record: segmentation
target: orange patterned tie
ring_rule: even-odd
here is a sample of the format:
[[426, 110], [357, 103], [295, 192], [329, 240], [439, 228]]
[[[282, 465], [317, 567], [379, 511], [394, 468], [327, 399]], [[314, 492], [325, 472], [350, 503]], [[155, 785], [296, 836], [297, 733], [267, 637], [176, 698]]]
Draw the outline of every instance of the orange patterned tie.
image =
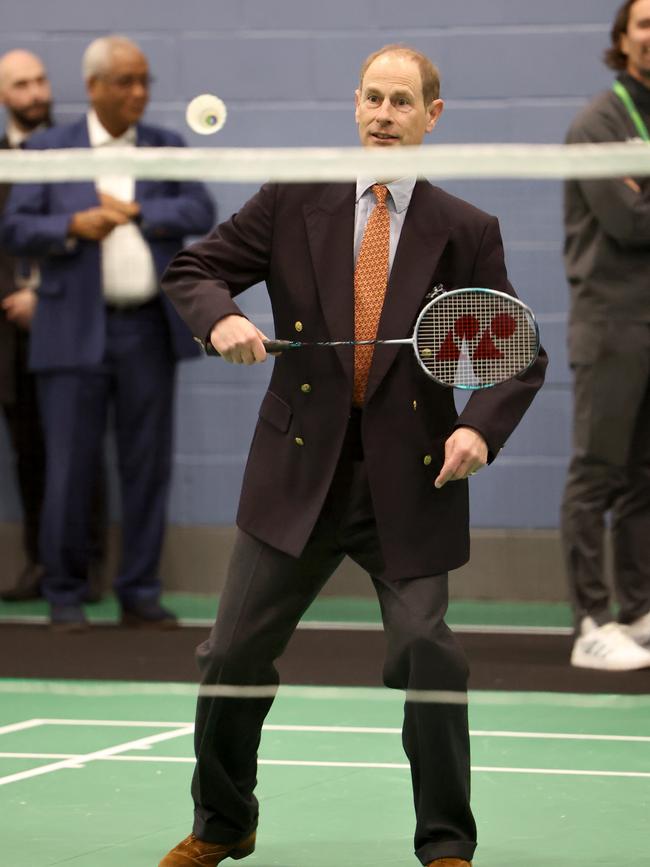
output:
[[[367, 222], [355, 268], [354, 283], [355, 309], [354, 313], [355, 331], [355, 340], [375, 340], [388, 282], [390, 218], [386, 203], [388, 190], [385, 185], [375, 184], [371, 187], [376, 199], [376, 204]], [[354, 357], [354, 373], [353, 404], [358, 407], [363, 405], [374, 348], [370, 346], [355, 346]]]

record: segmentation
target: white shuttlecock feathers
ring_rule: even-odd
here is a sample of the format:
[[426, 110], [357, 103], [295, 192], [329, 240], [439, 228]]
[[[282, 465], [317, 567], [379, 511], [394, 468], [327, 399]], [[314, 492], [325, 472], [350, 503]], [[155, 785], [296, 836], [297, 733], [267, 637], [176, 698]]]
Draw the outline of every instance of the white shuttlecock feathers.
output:
[[209, 135], [217, 132], [224, 126], [227, 115], [227, 110], [223, 100], [211, 94], [202, 94], [189, 101], [186, 112], [186, 121], [189, 127], [195, 132], [202, 135]]

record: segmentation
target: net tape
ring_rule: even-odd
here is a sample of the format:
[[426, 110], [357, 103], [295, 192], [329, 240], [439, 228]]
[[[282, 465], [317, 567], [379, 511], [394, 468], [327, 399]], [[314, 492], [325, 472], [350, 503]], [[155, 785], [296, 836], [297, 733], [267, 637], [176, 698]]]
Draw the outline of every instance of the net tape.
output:
[[[171, 697], [193, 700], [198, 696], [200, 687], [194, 683], [175, 682], [115, 681], [81, 681], [0, 679], [0, 696], [43, 695], [70, 698], [140, 699], [145, 696], [151, 699], [159, 698], [169, 701]], [[552, 693], [530, 691], [518, 692], [482, 690], [469, 691], [469, 700], [473, 705], [519, 706], [523, 705], [592, 708], [602, 710], [650, 708], [650, 694], [623, 695], [618, 694]], [[277, 698], [313, 701], [357, 701], [363, 703], [394, 703], [400, 705], [405, 701], [405, 691], [370, 687], [305, 686], [281, 685], [277, 689]], [[463, 704], [467, 702], [467, 692], [451, 693], [457, 700], [452, 703]], [[427, 691], [420, 691], [420, 698], [424, 699]], [[440, 692], [435, 690], [433, 698], [440, 697]]]
[[642, 176], [650, 174], [650, 146], [637, 141], [625, 143], [556, 145], [534, 144], [509, 144], [437, 145], [388, 149], [350, 148], [103, 148], [99, 150], [89, 148], [33, 151], [11, 150], [0, 151], [0, 182], [44, 182], [92, 180], [102, 175], [128, 174], [136, 178], [236, 182], [260, 182], [269, 180], [279, 182], [350, 181], [360, 177], [392, 177], [417, 176], [437, 179], [454, 178], [513, 178], [552, 179]]

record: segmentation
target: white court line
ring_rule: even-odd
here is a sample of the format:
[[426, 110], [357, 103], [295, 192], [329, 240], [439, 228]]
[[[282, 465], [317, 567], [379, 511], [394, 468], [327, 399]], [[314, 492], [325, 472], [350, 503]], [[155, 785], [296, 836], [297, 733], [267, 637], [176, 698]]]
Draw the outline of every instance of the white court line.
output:
[[[650, 779], [650, 772], [616, 771], [581, 769], [531, 768], [492, 766], [472, 766], [471, 770], [475, 773], [525, 774], [562, 776], [577, 776]], [[261, 759], [257, 763], [262, 766], [339, 768], [352, 769], [409, 770], [410, 766], [406, 763], [333, 761]], [[93, 760], [144, 763], [172, 763], [193, 764], [195, 760], [190, 757], [148, 756], [129, 756], [118, 754], [95, 756]], [[54, 758], [56, 754], [24, 753], [0, 753], [0, 757], [30, 759]], [[67, 761], [58, 763], [61, 766], [76, 767], [88, 761], [88, 756], [64, 754]], [[25, 775], [14, 775], [17, 778], [25, 778]], [[55, 766], [46, 766], [46, 770], [50, 768], [54, 770]], [[8, 777], [3, 780], [12, 781]]]
[[36, 759], [40, 760], [49, 759], [77, 759], [77, 754], [63, 753], [41, 753], [19, 752], [0, 752], [0, 758], [9, 759]]
[[[650, 742], [650, 736], [602, 735], [596, 734], [536, 732], [495, 730], [471, 730], [469, 735], [478, 737], [575, 740], [596, 741], [638, 742], [642, 743]], [[403, 729], [396, 727], [375, 727], [331, 726], [272, 725], [264, 725], [264, 730], [273, 731], [281, 731], [374, 734], [388, 734], [401, 735]]]
[[650, 736], [585, 734], [579, 733], [559, 733], [504, 731], [492, 730], [488, 731], [482, 730], [471, 730], [470, 735], [477, 737], [512, 738], [531, 739], [548, 739], [590, 741], [625, 742], [646, 743], [650, 743]]
[[[613, 742], [650, 743], [650, 736], [597, 734], [553, 732], [541, 732], [502, 730], [482, 730], [470, 729], [470, 735], [474, 737], [525, 739], [594, 741]], [[0, 735], [5, 732], [15, 731], [41, 725], [102, 727], [185, 728], [193, 731], [193, 723], [189, 722], [114, 720], [42, 718], [18, 723], [0, 729]], [[264, 724], [263, 731], [316, 733], [385, 735], [401, 735], [402, 731], [401, 727], [377, 727], [279, 724]]]
[[574, 776], [632, 778], [650, 779], [650, 772], [636, 772], [593, 770], [586, 770], [539, 768], [515, 768], [483, 766], [472, 766], [471, 771], [476, 772], [522, 774], [557, 775], [564, 776]]
[[193, 723], [185, 721], [179, 722], [157, 721], [127, 720], [83, 719], [51, 718], [45, 718], [37, 722], [47, 725], [76, 726], [115, 727], [174, 728], [193, 726]]
[[136, 749], [146, 749], [154, 744], [192, 733], [194, 726], [187, 726], [176, 730], [169, 731], [139, 739], [90, 753], [21, 772], [0, 778], [0, 786], [69, 768], [77, 768], [93, 761]]
[[43, 719], [30, 719], [0, 727], [0, 735], [1, 735], [37, 727], [43, 724]]

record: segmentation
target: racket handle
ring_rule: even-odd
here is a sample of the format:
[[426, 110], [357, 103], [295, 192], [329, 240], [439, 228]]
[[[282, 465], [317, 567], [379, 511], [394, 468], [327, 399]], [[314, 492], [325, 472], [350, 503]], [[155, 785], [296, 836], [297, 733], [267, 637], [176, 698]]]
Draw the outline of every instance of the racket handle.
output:
[[262, 342], [267, 353], [281, 353], [286, 350], [300, 348], [302, 344], [300, 342], [287, 340], [266, 340]]
[[[262, 342], [267, 353], [282, 353], [284, 350], [298, 348], [302, 345], [298, 342], [286, 340], [266, 340]], [[209, 340], [205, 347], [206, 356], [220, 357], [220, 354], [212, 344]]]

